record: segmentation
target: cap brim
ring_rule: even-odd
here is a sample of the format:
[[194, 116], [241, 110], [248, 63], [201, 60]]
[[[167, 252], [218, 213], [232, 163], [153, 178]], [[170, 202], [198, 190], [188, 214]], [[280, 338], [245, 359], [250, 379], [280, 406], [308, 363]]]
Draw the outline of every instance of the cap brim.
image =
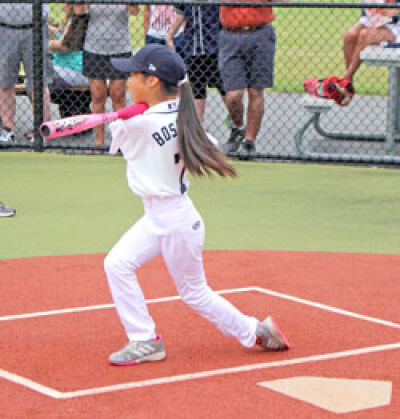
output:
[[132, 56], [128, 58], [111, 58], [111, 63], [113, 67], [120, 71], [128, 73], [133, 72], [139, 72], [141, 71], [137, 65], [136, 61], [134, 56]]

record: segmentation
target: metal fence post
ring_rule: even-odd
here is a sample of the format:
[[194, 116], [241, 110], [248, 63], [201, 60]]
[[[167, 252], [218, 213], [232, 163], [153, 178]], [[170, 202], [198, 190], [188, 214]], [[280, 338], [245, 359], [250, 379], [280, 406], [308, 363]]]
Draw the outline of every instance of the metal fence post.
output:
[[32, 49], [34, 66], [33, 71], [33, 112], [34, 150], [37, 151], [43, 151], [43, 141], [40, 135], [39, 130], [40, 124], [42, 123], [44, 114], [43, 109], [43, 64], [44, 60], [43, 55], [43, 26], [42, 7], [43, 5], [42, 0], [33, 0], [32, 5], [33, 29], [33, 51]]

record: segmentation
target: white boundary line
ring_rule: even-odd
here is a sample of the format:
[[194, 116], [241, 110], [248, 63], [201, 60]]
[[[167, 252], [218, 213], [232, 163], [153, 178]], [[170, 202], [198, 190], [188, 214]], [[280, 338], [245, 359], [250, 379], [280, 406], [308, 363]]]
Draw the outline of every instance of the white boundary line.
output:
[[[113, 308], [116, 304], [109, 304], [93, 305], [89, 306], [70, 308], [36, 312], [20, 314], [12, 315], [0, 316], [0, 321], [7, 321], [41, 317], [54, 315], [74, 313], [81, 312], [97, 310]], [[261, 292], [255, 287], [247, 287], [245, 288], [241, 288], [231, 289], [216, 291], [217, 294], [222, 294], [237, 293], [249, 291], [254, 291]], [[145, 300], [147, 304], [159, 303], [163, 302], [176, 301], [182, 298], [179, 296], [172, 296], [166, 297]]]
[[[215, 291], [219, 295], [253, 291], [258, 292], [276, 297], [298, 303], [306, 305], [324, 310], [370, 322], [394, 328], [400, 328], [400, 324], [393, 322], [365, 315], [323, 304], [282, 293], [256, 286], [249, 287], [230, 289]], [[48, 316], [61, 314], [65, 314], [113, 308], [115, 304], [102, 304], [100, 305], [95, 305], [79, 307], [53, 310], [13, 315], [0, 316], [0, 321], [7, 321], [32, 318]], [[147, 304], [175, 301], [180, 300], [181, 296], [171, 296], [146, 300]]]
[[40, 384], [34, 381], [0, 369], [0, 377], [12, 382], [23, 386], [39, 393], [55, 399], [68, 399], [95, 395], [137, 388], [142, 388], [152, 386], [193, 380], [238, 373], [249, 372], [264, 369], [297, 365], [313, 362], [324, 361], [362, 355], [391, 350], [400, 349], [400, 342], [394, 343], [323, 354], [278, 361], [245, 365], [206, 371], [178, 375], [125, 383], [113, 385], [66, 392], [62, 392]]
[[253, 289], [255, 291], [291, 301], [302, 304], [343, 315], [367, 321], [394, 328], [400, 328], [400, 324], [388, 321], [373, 317], [360, 314], [346, 310], [327, 305], [296, 297], [286, 294], [254, 286]]
[[[165, 377], [114, 385], [67, 392], [61, 392], [21, 376], [0, 369], [0, 377], [9, 381], [23, 386], [44, 395], [57, 399], [66, 399], [93, 395], [135, 388], [139, 388], [162, 384], [186, 381], [216, 376], [251, 371], [276, 367], [281, 367], [340, 358], [396, 349], [400, 349], [400, 342], [395, 343], [324, 354], [279, 361], [247, 365], [173, 376]], [[400, 328], [400, 324], [360, 314], [346, 310], [281, 293], [259, 287], [250, 287], [215, 291], [219, 294], [224, 294], [254, 291], [324, 310], [393, 328]], [[112, 308], [115, 304], [104, 304], [89, 306], [22, 314], [5, 316], [0, 317], [0, 321], [6, 321], [88, 311]], [[146, 300], [147, 304], [180, 300], [179, 295], [154, 299]]]
[[322, 361], [360, 355], [396, 349], [400, 349], [400, 342], [395, 343], [368, 347], [319, 355], [272, 362], [253, 364], [207, 371], [172, 376], [127, 383], [68, 392], [61, 393], [61, 398], [64, 399], [87, 396], [135, 388], [140, 388], [163, 384], [169, 384], [179, 382], [218, 376], [252, 371], [277, 367], [283, 367], [313, 362]]
[[29, 379], [7, 371], [0, 368], [0, 377], [13, 383], [18, 384], [32, 390], [44, 395], [48, 396], [52, 398], [59, 399], [63, 397], [63, 393], [59, 391], [41, 384]]

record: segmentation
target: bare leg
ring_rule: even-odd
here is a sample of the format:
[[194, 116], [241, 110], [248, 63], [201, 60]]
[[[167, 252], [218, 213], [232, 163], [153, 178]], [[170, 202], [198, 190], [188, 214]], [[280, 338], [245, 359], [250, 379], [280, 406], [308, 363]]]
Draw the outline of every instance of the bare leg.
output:
[[43, 97], [43, 105], [44, 121], [48, 121], [51, 119], [50, 106], [50, 93], [49, 89], [47, 85], [44, 86]]
[[[92, 99], [92, 113], [105, 113], [105, 104], [107, 97], [107, 86], [105, 80], [95, 79], [90, 79], [90, 87]], [[104, 125], [100, 125], [95, 128], [96, 145], [104, 145]]]
[[206, 103], [206, 99], [195, 99], [195, 105], [196, 109], [200, 122], [203, 122], [204, 118], [205, 109]]
[[343, 40], [343, 51], [345, 63], [345, 68], [347, 70], [351, 62], [361, 29], [366, 28], [362, 24], [358, 24], [351, 27], [345, 34]]
[[14, 131], [16, 108], [16, 104], [15, 85], [7, 88], [0, 88], [0, 115], [2, 122], [2, 126], [10, 129]]
[[395, 37], [390, 30], [384, 27], [379, 28], [365, 28], [361, 30], [352, 56], [351, 61], [343, 77], [352, 80], [355, 73], [358, 69], [361, 63], [360, 56], [361, 51], [367, 46], [370, 45], [378, 44], [382, 41], [394, 41]]
[[[51, 119], [50, 110], [50, 93], [49, 89], [47, 85], [44, 85], [43, 88], [43, 114], [44, 121], [48, 121]], [[32, 91], [32, 105], [34, 100], [33, 88]]]
[[246, 133], [245, 137], [247, 141], [248, 140], [255, 141], [260, 128], [262, 119], [264, 114], [264, 94], [263, 89], [248, 88], [248, 103], [247, 116]]
[[126, 106], [126, 89], [127, 81], [125, 80], [110, 80], [110, 85], [109, 83], [110, 91], [110, 96], [112, 103], [114, 112], [120, 109], [125, 106]]
[[244, 111], [243, 100], [244, 90], [237, 90], [235, 91], [230, 91], [226, 93], [226, 103], [230, 116], [235, 127], [242, 127], [244, 123], [243, 119], [244, 115]]

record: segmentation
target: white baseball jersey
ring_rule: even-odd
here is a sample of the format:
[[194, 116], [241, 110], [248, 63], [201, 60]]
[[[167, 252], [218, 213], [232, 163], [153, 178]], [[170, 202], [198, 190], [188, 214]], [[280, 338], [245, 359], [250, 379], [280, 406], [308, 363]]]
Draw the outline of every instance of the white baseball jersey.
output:
[[189, 184], [181, 157], [178, 152], [176, 120], [177, 116], [178, 100], [173, 100], [160, 103], [148, 109], [142, 114], [126, 120], [118, 120], [110, 124], [111, 133], [113, 138], [110, 148], [110, 153], [115, 154], [120, 149], [127, 163], [127, 178], [130, 189], [136, 194], [142, 197], [160, 197], [181, 195], [186, 192]]
[[146, 303], [135, 272], [141, 265], [161, 254], [169, 272], [183, 301], [206, 319], [213, 323], [224, 333], [235, 337], [247, 348], [255, 344], [258, 319], [243, 314], [229, 302], [211, 290], [207, 283], [204, 271], [202, 255], [205, 231], [204, 222], [185, 191], [188, 185], [183, 164], [178, 153], [176, 120], [178, 101], [174, 100], [160, 103], [150, 108], [143, 114], [124, 121], [120, 120], [110, 124], [113, 137], [110, 152], [115, 154], [120, 148], [127, 163], [127, 173], [128, 183], [133, 192], [141, 196], [144, 204], [144, 214], [120, 239], [107, 256], [104, 265], [114, 302], [129, 341], [144, 341], [156, 338], [155, 323], [147, 309]]

